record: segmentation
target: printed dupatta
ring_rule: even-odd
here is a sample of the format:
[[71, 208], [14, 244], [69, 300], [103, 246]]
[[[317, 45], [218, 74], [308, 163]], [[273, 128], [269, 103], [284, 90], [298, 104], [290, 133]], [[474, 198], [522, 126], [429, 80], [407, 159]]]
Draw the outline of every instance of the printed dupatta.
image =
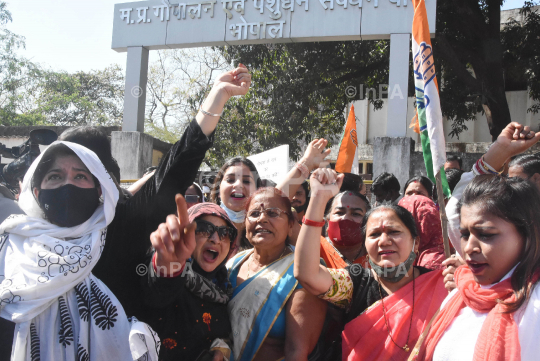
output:
[[[375, 303], [364, 312], [353, 320], [346, 324], [342, 336], [342, 360], [346, 361], [360, 360], [364, 361], [371, 360], [407, 360], [417, 341], [426, 326], [438, 310], [448, 293], [444, 287], [442, 271], [432, 271], [416, 278], [414, 282], [415, 292], [414, 310], [409, 338], [407, 342], [409, 326], [411, 321], [413, 290], [413, 282], [409, 283], [394, 293], [383, 299], [387, 322], [393, 339], [400, 347], [396, 346], [390, 337], [389, 331], [386, 324], [381, 301]], [[405, 352], [402, 348], [406, 343], [409, 348], [409, 352]]]
[[[91, 271], [98, 261], [106, 241], [106, 228], [113, 219], [118, 198], [118, 190], [95, 153], [77, 144], [67, 142], [55, 142], [35, 160], [25, 175], [20, 200], [21, 209], [27, 214], [8, 217], [0, 226], [0, 316], [16, 323], [13, 345], [12, 361], [38, 360], [47, 361], [80, 361], [117, 360], [124, 361], [141, 359], [156, 360], [159, 352], [159, 339], [149, 326], [134, 319], [129, 320], [117, 298]], [[44, 154], [52, 151], [61, 143], [70, 148], [98, 180], [102, 191], [103, 202], [88, 220], [74, 227], [60, 227], [47, 221], [32, 192], [31, 183], [36, 168]]]
[[[294, 277], [293, 271], [294, 267], [294, 253], [290, 253], [262, 269], [235, 289], [232, 299], [228, 302], [228, 307], [232, 329], [233, 353], [230, 360], [239, 361], [250, 361], [254, 358], [273, 326], [278, 316], [284, 308], [286, 303], [296, 287], [298, 282]], [[240, 253], [228, 262], [229, 277], [236, 275], [242, 262], [250, 256], [254, 249], [250, 249]]]

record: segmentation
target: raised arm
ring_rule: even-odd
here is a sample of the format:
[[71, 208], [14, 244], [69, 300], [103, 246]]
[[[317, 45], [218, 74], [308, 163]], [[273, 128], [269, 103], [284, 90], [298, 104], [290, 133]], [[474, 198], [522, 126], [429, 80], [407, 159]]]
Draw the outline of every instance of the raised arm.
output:
[[196, 117], [197, 122], [206, 136], [210, 136], [215, 129], [222, 113], [226, 102], [233, 96], [240, 95], [245, 95], [248, 91], [251, 84], [251, 75], [248, 70], [243, 64], [239, 64], [238, 68], [220, 75], [215, 82], [209, 94], [203, 103]]
[[[514, 156], [524, 152], [540, 140], [540, 132], [531, 131], [530, 127], [522, 125], [516, 122], [512, 122], [505, 127], [495, 142], [490, 147], [483, 157], [485, 163], [497, 171], [500, 171], [508, 160]], [[463, 174], [460, 181], [456, 186], [446, 207], [448, 220], [448, 231], [450, 240], [458, 253], [461, 256], [459, 224], [459, 215], [457, 212], [457, 205], [467, 185], [474, 179], [475, 173], [471, 171]]]
[[502, 169], [505, 163], [513, 156], [523, 153], [533, 145], [540, 140], [540, 132], [533, 132], [529, 126], [524, 126], [516, 122], [510, 122], [503, 130], [496, 140], [490, 147], [484, 156], [484, 161], [497, 170]]
[[284, 192], [288, 196], [291, 201], [299, 187], [308, 177], [310, 172], [326, 164], [325, 159], [330, 153], [331, 149], [325, 149], [328, 143], [328, 141], [322, 138], [313, 140], [307, 147], [303, 156], [293, 168], [289, 172], [284, 179], [280, 181], [276, 188]]
[[[320, 239], [322, 227], [304, 224], [301, 228], [296, 245], [294, 268], [294, 275], [304, 288], [312, 294], [316, 295], [320, 295], [328, 291], [333, 283], [333, 279], [326, 267], [320, 265]], [[332, 197], [338, 193], [343, 181], [343, 174], [339, 175], [333, 170], [326, 168], [319, 168], [311, 176], [310, 181], [312, 197], [306, 212], [305, 218], [310, 221], [319, 222], [324, 222], [324, 211], [326, 204]]]

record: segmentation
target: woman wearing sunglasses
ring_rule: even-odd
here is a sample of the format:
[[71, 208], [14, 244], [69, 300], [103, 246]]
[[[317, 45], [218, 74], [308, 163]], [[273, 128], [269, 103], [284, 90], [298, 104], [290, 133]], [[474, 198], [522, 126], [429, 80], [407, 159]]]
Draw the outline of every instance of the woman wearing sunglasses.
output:
[[145, 286], [145, 301], [148, 309], [146, 322], [152, 325], [161, 339], [160, 360], [222, 360], [230, 357], [230, 348], [223, 339], [229, 337], [231, 329], [226, 305], [232, 292], [225, 265], [231, 249], [231, 242], [237, 237], [237, 230], [223, 209], [212, 203], [201, 203], [193, 206], [187, 210], [186, 203], [182, 196], [176, 196], [179, 217], [171, 214], [150, 237], [154, 249]]
[[233, 257], [227, 264], [233, 291], [228, 307], [232, 330], [233, 351], [234, 361], [267, 360], [271, 361], [282, 360], [306, 361], [309, 354], [314, 348], [322, 329], [326, 312], [326, 305], [321, 300], [302, 289], [293, 275], [294, 247], [290, 246], [290, 238], [295, 220], [291, 210], [290, 200], [280, 191], [274, 188], [260, 188], [247, 200], [245, 226], [247, 239], [253, 245], [253, 249], [246, 250]]

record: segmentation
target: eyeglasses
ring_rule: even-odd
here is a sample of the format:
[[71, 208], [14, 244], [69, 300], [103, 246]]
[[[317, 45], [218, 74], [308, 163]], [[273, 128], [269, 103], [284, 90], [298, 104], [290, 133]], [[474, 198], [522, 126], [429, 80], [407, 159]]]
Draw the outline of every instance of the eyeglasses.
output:
[[218, 227], [211, 223], [203, 220], [197, 220], [196, 222], [197, 226], [195, 232], [196, 235], [202, 235], [207, 238], [211, 238], [216, 231], [218, 233], [218, 237], [222, 242], [227, 236], [229, 241], [235, 241], [237, 232], [235, 228], [228, 226], [222, 226]]
[[266, 214], [267, 217], [272, 218], [278, 218], [282, 213], [286, 213], [285, 211], [279, 208], [267, 208], [269, 209], [260, 210], [256, 209], [249, 212], [248, 212], [247, 216], [250, 221], [257, 221], [263, 213]]
[[186, 203], [198, 203], [200, 199], [201, 198], [197, 195], [186, 195], [185, 197]]

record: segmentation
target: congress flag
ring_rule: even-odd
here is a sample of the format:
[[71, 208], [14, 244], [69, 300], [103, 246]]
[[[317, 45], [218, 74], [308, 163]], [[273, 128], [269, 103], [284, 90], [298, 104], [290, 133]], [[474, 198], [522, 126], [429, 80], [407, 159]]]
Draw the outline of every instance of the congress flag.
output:
[[436, 183], [435, 177], [437, 173], [441, 173], [442, 186], [445, 196], [451, 196], [443, 168], [446, 159], [445, 142], [437, 79], [430, 37], [428, 21], [425, 5], [425, 0], [413, 0], [414, 12], [412, 35], [412, 44], [414, 68], [414, 75], [417, 111], [424, 160], [427, 174], [434, 184]]
[[356, 121], [353, 104], [351, 106], [343, 136], [340, 144], [338, 157], [336, 163], [335, 170], [340, 173], [350, 173], [359, 174], [358, 151], [358, 146], [356, 126]]

